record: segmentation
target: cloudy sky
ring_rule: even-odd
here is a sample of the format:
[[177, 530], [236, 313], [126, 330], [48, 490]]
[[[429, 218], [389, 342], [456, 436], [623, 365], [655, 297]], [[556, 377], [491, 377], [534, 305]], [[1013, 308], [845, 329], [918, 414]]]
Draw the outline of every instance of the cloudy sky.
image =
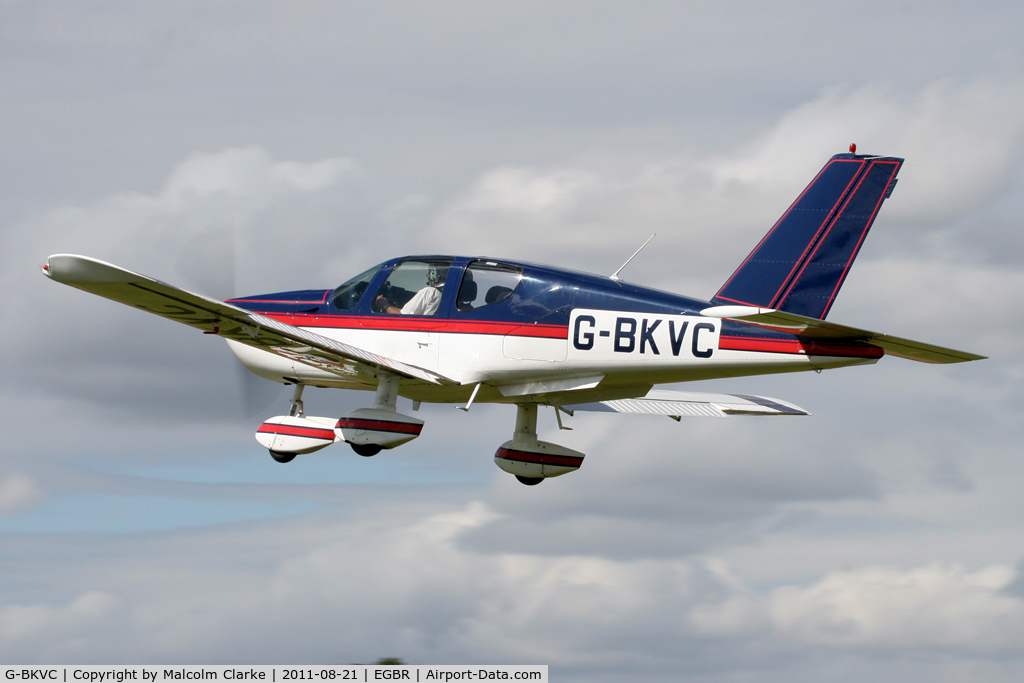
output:
[[[6, 368], [0, 377], [0, 660], [21, 663], [334, 663], [397, 656], [411, 663], [547, 663], [556, 681], [1018, 681], [1024, 666], [1024, 356], [1019, 339], [1024, 332], [1024, 4], [1007, 2], [715, 3], [4, 2], [0, 6], [0, 271]], [[659, 236], [622, 274], [631, 281], [709, 298], [827, 158], [852, 142], [862, 151], [908, 159], [829, 319], [988, 355], [985, 361], [941, 368], [887, 357], [872, 367], [705, 383], [693, 388], [780, 396], [813, 412], [810, 418], [669, 421], [654, 417], [579, 415], [560, 433], [550, 412], [541, 414], [541, 436], [589, 454], [580, 472], [528, 489], [494, 467], [492, 453], [512, 433], [514, 408], [424, 406], [422, 438], [367, 460], [339, 445], [280, 466], [251, 437], [261, 419], [287, 410], [286, 393], [243, 377], [223, 342], [46, 280], [38, 268], [50, 253], [82, 253], [217, 296], [333, 286], [386, 257], [419, 252], [483, 253], [610, 273], [653, 232]], [[370, 395], [309, 390], [307, 412], [331, 417], [368, 404]]]

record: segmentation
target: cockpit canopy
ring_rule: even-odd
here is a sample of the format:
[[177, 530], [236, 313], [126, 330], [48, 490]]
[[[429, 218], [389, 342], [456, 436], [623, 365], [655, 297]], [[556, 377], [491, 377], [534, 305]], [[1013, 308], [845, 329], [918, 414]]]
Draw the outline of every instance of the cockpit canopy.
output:
[[707, 303], [601, 276], [534, 264], [505, 262], [492, 259], [430, 255], [389, 260], [363, 272], [327, 294], [326, 300], [334, 311], [356, 315], [442, 317], [455, 321], [498, 321], [510, 323], [566, 325], [574, 308], [660, 313], [695, 312], [707, 307]]
[[[374, 291], [369, 310], [379, 314], [434, 315], [438, 313], [443, 294], [452, 275], [455, 279], [454, 285], [459, 285], [454, 307], [460, 312], [468, 312], [503, 302], [510, 298], [523, 278], [523, 270], [520, 266], [484, 259], [476, 259], [461, 267], [453, 267], [454, 257], [409, 257], [390, 267], [386, 280]], [[335, 289], [328, 297], [334, 308], [340, 311], [354, 311], [360, 304], [365, 293], [381, 270], [389, 267], [387, 261], [365, 271]]]

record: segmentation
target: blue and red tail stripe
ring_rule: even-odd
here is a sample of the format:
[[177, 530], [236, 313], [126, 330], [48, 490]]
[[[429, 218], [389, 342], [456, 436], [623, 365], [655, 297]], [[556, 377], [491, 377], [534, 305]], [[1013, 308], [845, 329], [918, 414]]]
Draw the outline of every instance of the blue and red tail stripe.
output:
[[883, 202], [887, 196], [903, 160], [870, 160], [836, 217], [826, 229], [787, 288], [769, 307], [814, 318], [825, 319], [852, 265]]
[[830, 308], [884, 199], [888, 197], [903, 160], [891, 157], [881, 158], [850, 154], [834, 155], [712, 299], [715, 304], [739, 304], [776, 309], [822, 319]]

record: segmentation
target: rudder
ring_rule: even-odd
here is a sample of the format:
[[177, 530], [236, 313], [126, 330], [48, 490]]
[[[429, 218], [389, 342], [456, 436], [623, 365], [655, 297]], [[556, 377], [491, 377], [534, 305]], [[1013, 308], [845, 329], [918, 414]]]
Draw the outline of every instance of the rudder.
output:
[[775, 309], [821, 319], [825, 318], [883, 202], [891, 193], [904, 159], [851, 154], [834, 155], [712, 299], [718, 306], [739, 304]]

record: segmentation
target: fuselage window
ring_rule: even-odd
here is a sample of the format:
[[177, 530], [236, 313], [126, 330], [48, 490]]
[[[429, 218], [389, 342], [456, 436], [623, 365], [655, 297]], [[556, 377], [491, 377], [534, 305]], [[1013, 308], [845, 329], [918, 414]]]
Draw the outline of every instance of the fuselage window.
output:
[[441, 302], [445, 281], [453, 259], [422, 260], [412, 259], [403, 261], [394, 268], [374, 298], [372, 309], [375, 313], [429, 316], [437, 313]]
[[522, 269], [513, 265], [484, 260], [477, 260], [470, 263], [466, 270], [456, 301], [457, 311], [466, 312], [505, 301], [510, 297], [518, 285], [523, 275]]
[[379, 264], [355, 277], [341, 285], [332, 293], [331, 298], [332, 303], [335, 308], [341, 310], [346, 311], [355, 309], [362, 295], [365, 291], [373, 277], [380, 269], [383, 264]]

